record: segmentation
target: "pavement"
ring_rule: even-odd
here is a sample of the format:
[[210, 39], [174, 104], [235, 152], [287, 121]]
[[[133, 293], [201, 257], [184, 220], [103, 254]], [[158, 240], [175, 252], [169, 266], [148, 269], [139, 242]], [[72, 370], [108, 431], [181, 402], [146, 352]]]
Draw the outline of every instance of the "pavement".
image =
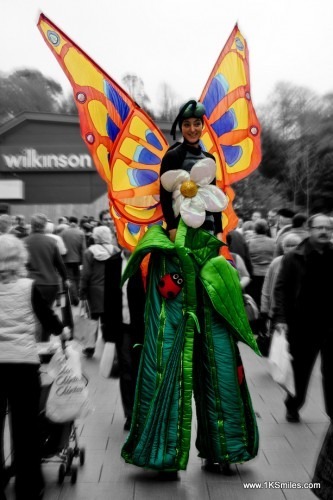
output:
[[[201, 470], [201, 459], [196, 456], [195, 441], [196, 420], [194, 414], [191, 451], [187, 470], [179, 473], [179, 481], [161, 482], [155, 472], [141, 469], [125, 463], [119, 454], [127, 435], [123, 428], [125, 421], [121, 404], [118, 379], [104, 379], [99, 373], [99, 363], [103, 346], [99, 338], [94, 358], [82, 360], [83, 370], [89, 380], [89, 393], [93, 410], [89, 416], [77, 422], [79, 446], [85, 448], [86, 457], [84, 466], [78, 468], [77, 484], [71, 485], [70, 477], [66, 477], [62, 485], [57, 484], [59, 465], [51, 463], [43, 465], [46, 482], [45, 500], [233, 500], [304, 500], [316, 498], [305, 484], [311, 481], [318, 454], [329, 423], [324, 410], [319, 359], [316, 364], [310, 385], [306, 404], [302, 410], [300, 424], [290, 423], [285, 421], [284, 391], [271, 380], [267, 359], [258, 357], [245, 345], [240, 346], [248, 384], [254, 408], [257, 414], [260, 436], [259, 455], [250, 462], [233, 466], [234, 476], [218, 475]], [[12, 480], [6, 491], [8, 500], [14, 500]], [[246, 483], [259, 483], [255, 488], [247, 488]]]

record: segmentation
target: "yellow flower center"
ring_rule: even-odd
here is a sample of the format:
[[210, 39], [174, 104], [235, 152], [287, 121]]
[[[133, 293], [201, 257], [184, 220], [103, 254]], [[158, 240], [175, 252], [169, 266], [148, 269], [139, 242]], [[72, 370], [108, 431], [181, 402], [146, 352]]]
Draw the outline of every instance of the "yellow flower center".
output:
[[196, 195], [198, 191], [198, 187], [193, 181], [189, 180], [190, 181], [184, 181], [181, 185], [180, 190], [181, 194], [185, 197], [191, 198], [195, 196]]

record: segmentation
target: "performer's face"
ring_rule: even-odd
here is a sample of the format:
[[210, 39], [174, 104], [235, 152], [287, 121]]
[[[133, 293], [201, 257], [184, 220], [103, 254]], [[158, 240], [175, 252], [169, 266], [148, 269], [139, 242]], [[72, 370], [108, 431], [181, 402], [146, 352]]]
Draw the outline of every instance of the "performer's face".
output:
[[194, 144], [198, 142], [202, 134], [203, 126], [203, 124], [201, 120], [197, 118], [187, 118], [182, 122], [181, 129], [182, 134], [185, 140], [189, 143], [190, 143]]

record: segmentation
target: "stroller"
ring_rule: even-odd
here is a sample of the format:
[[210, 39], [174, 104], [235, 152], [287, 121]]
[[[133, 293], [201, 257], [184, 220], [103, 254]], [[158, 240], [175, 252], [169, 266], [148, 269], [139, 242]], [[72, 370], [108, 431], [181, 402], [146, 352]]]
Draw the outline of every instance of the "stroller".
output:
[[[85, 448], [78, 445], [77, 430], [74, 420], [59, 423], [53, 422], [46, 416], [46, 406], [53, 382], [47, 373], [47, 366], [52, 358], [52, 354], [48, 354], [39, 353], [41, 364], [41, 376], [42, 386], [40, 402], [40, 411], [39, 416], [40, 420], [41, 440], [41, 457], [42, 463], [59, 463], [58, 476], [58, 484], [62, 484], [66, 476], [70, 476], [70, 480], [71, 484], [75, 484], [77, 480], [78, 469], [78, 465], [83, 466], [85, 462]], [[87, 385], [88, 381], [84, 374], [82, 377]]]

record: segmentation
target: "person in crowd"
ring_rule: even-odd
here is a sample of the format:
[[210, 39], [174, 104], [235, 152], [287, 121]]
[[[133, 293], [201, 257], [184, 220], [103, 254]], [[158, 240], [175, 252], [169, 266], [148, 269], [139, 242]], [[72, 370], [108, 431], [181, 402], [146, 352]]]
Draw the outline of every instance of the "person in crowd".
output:
[[94, 244], [93, 233], [93, 228], [96, 227], [92, 225], [88, 222], [83, 222], [82, 227], [82, 231], [83, 231], [85, 236], [86, 246], [87, 248], [92, 245]]
[[251, 221], [255, 223], [258, 219], [262, 219], [262, 214], [261, 212], [256, 210], [256, 211], [253, 212], [251, 216]]
[[303, 240], [299, 246], [283, 258], [275, 288], [274, 299], [273, 320], [277, 331], [286, 333], [289, 343], [290, 352], [293, 358], [292, 363], [295, 381], [295, 397], [289, 394], [285, 402], [286, 408], [286, 419], [290, 422], [300, 422], [299, 412], [305, 401], [308, 386], [313, 367], [318, 354], [321, 353], [321, 365], [323, 388], [326, 412], [331, 420], [333, 416], [333, 365], [332, 361], [333, 343], [333, 325], [331, 315], [331, 302], [330, 285], [333, 281], [333, 246], [330, 241], [333, 229], [331, 220], [328, 216], [318, 213], [309, 218], [308, 223], [309, 237]]
[[59, 251], [59, 252], [62, 257], [67, 253], [67, 249], [61, 236], [59, 235], [54, 233], [55, 228], [53, 223], [49, 221], [46, 223], [45, 230], [45, 234], [55, 240], [57, 244]]
[[268, 230], [268, 234], [271, 238], [275, 239], [278, 231], [278, 213], [277, 209], [274, 208], [269, 210], [267, 216]]
[[[249, 252], [252, 265], [252, 269], [251, 282], [247, 289], [247, 293], [252, 297], [259, 312], [262, 288], [267, 270], [270, 264], [273, 259], [275, 247], [275, 243], [273, 239], [267, 235], [268, 227], [266, 219], [258, 219], [254, 224], [254, 234], [248, 243], [249, 247]], [[259, 315], [259, 316], [256, 320], [252, 321], [251, 326], [253, 330], [258, 336], [258, 345], [264, 355], [262, 341], [266, 336], [266, 320]]]
[[69, 228], [69, 222], [67, 217], [65, 216], [63, 216], [58, 218], [58, 223], [55, 228], [54, 231], [55, 234], [61, 236], [62, 232], [67, 229]]
[[[62, 238], [60, 234], [56, 234], [55, 231], [55, 226], [52, 222], [48, 221], [45, 228], [45, 234], [50, 237], [54, 239], [56, 242], [62, 259], [67, 252], [67, 249]], [[59, 274], [58, 279], [58, 291], [56, 297], [56, 306], [59, 307], [61, 306], [61, 300], [60, 298], [63, 291], [61, 276]]]
[[274, 298], [274, 290], [278, 274], [280, 269], [283, 256], [295, 249], [302, 240], [297, 234], [287, 233], [282, 243], [283, 249], [283, 255], [274, 258], [268, 268], [264, 281], [261, 294], [260, 310], [261, 330], [261, 335], [257, 340], [262, 355], [268, 356], [270, 348], [274, 327], [272, 319], [273, 318]]
[[[203, 130], [204, 105], [193, 100], [183, 105], [171, 129], [174, 136], [178, 124], [184, 141], [171, 146], [162, 160], [160, 197], [167, 230], [155, 225], [148, 230], [131, 256], [123, 276], [124, 281], [137, 271], [141, 261], [147, 253], [151, 253], [147, 282], [145, 317], [145, 337], [141, 357], [131, 429], [127, 440], [122, 449], [122, 455], [126, 462], [159, 471], [163, 478], [176, 479], [178, 470], [186, 469], [189, 455], [192, 413], [191, 404], [194, 391], [198, 424], [196, 445], [204, 462], [204, 470], [227, 474], [231, 474], [230, 464], [250, 460], [257, 454], [258, 436], [255, 415], [252, 409], [236, 339], [241, 339], [258, 352], [255, 341], [247, 321], [237, 270], [218, 253], [222, 228], [221, 212], [226, 206], [227, 200], [223, 192], [215, 186], [216, 165], [213, 156], [201, 149], [200, 140]], [[199, 211], [187, 210], [198, 194], [195, 180], [205, 187], [205, 205], [197, 197]], [[229, 296], [234, 309], [223, 307], [220, 297]]]
[[92, 228], [92, 229], [98, 225], [98, 221], [96, 220], [94, 216], [89, 216], [89, 220], [88, 221]]
[[249, 274], [251, 276], [253, 271], [252, 266], [248, 245], [242, 233], [236, 230], [228, 232], [227, 238], [227, 242], [230, 252], [234, 253], [240, 256], [244, 262], [244, 263]]
[[64, 260], [70, 284], [70, 295], [72, 304], [75, 306], [79, 304], [80, 267], [83, 259], [83, 255], [86, 248], [85, 236], [82, 230], [78, 226], [78, 218], [72, 215], [69, 219], [70, 226], [61, 233], [62, 238], [67, 249], [67, 253], [64, 257]]
[[268, 267], [273, 259], [275, 247], [275, 242], [267, 234], [268, 225], [265, 219], [258, 219], [254, 224], [254, 234], [248, 243], [251, 262], [253, 267], [251, 283], [248, 289], [248, 293], [252, 296], [258, 306], [260, 305], [261, 293], [264, 280]]
[[25, 217], [22, 215], [17, 215], [16, 218], [16, 225], [11, 228], [10, 233], [13, 234], [20, 239], [27, 237], [29, 233], [29, 228], [26, 224], [25, 221]]
[[[333, 497], [333, 422], [331, 421], [318, 456], [312, 481], [313, 484], [311, 489], [315, 496], [323, 500], [331, 500]], [[314, 486], [314, 485], [319, 483], [320, 487]]]
[[307, 216], [303, 213], [297, 213], [292, 217], [291, 224], [292, 225], [288, 225], [288, 229], [283, 233], [279, 237], [277, 241], [276, 240], [275, 256], [283, 255], [283, 241], [286, 236], [287, 235], [292, 233], [298, 235], [302, 241], [309, 236], [309, 234], [306, 226], [307, 222]]
[[264, 279], [264, 283], [262, 289], [261, 297], [260, 306], [261, 315], [266, 319], [272, 321], [273, 316], [274, 302], [274, 291], [277, 278], [281, 265], [283, 256], [287, 254], [294, 249], [300, 244], [302, 240], [300, 236], [296, 234], [292, 233], [288, 233], [283, 240], [282, 247], [283, 245], [283, 255], [274, 258], [270, 264]]
[[[122, 321], [120, 333], [117, 338], [116, 345], [119, 368], [120, 390], [125, 419], [124, 430], [129, 431], [131, 426], [134, 405], [135, 391], [136, 385], [142, 346], [144, 341], [144, 321], [145, 293], [143, 279], [140, 267], [124, 284], [122, 288]], [[123, 250], [122, 272], [125, 268], [128, 260], [129, 253], [127, 250]]]
[[[0, 236], [0, 427], [3, 431], [8, 406], [15, 468], [15, 488], [16, 500], [42, 500], [44, 489], [44, 481], [41, 468], [40, 439], [38, 421], [40, 392], [39, 359], [35, 335], [36, 328], [35, 315], [47, 330], [56, 335], [61, 334], [63, 330], [62, 323], [48, 305], [35, 282], [23, 276], [26, 274], [25, 265], [29, 256], [22, 241], [13, 235], [5, 234]], [[6, 470], [1, 462], [0, 467], [0, 495], [2, 499], [6, 498], [4, 489], [7, 481]], [[0, 449], [3, 449], [3, 432], [0, 432]]]
[[118, 244], [116, 230], [114, 222], [109, 211], [110, 210], [104, 209], [99, 214], [99, 225], [104, 225], [110, 229], [111, 233], [112, 240], [112, 244], [116, 245]]
[[276, 245], [276, 249], [280, 244], [280, 240], [283, 239], [284, 235], [291, 229], [292, 225], [292, 219], [295, 214], [296, 213], [292, 210], [288, 208], [282, 208], [278, 210], [278, 216], [277, 231], [275, 239]]
[[237, 231], [241, 233], [241, 234], [243, 233], [243, 229], [241, 228], [243, 228], [244, 218], [242, 216], [238, 216], [237, 227], [234, 229]]
[[[45, 230], [47, 223], [47, 217], [43, 214], [34, 214], [31, 219], [31, 234], [25, 240], [26, 247], [29, 255], [27, 264], [28, 274], [29, 278], [33, 279], [37, 287], [45, 300], [51, 308], [57, 296], [59, 284], [59, 277], [61, 278], [64, 286], [68, 287], [67, 274], [66, 269], [58, 248], [56, 241], [45, 234]], [[42, 334], [42, 340], [45, 341], [49, 339], [49, 333], [43, 329]]]
[[3, 215], [0, 215], [0, 235], [3, 234], [5, 234], [9, 232], [11, 227], [11, 224], [9, 215], [5, 214], [1, 214]]
[[[83, 263], [80, 286], [80, 300], [87, 300], [91, 316], [91, 318], [96, 320], [100, 319], [102, 335], [105, 342], [115, 342], [116, 337], [120, 334], [120, 327], [122, 320], [121, 291], [120, 284], [122, 259], [121, 254], [121, 249], [111, 243], [111, 232], [107, 226], [99, 226], [93, 229], [94, 244], [85, 250], [83, 258]], [[94, 348], [89, 348], [84, 351], [86, 355], [91, 356], [94, 354]]]
[[254, 233], [254, 222], [250, 221], [245, 221], [243, 224], [242, 229], [242, 233], [247, 244], [249, 243], [249, 240], [253, 237]]

